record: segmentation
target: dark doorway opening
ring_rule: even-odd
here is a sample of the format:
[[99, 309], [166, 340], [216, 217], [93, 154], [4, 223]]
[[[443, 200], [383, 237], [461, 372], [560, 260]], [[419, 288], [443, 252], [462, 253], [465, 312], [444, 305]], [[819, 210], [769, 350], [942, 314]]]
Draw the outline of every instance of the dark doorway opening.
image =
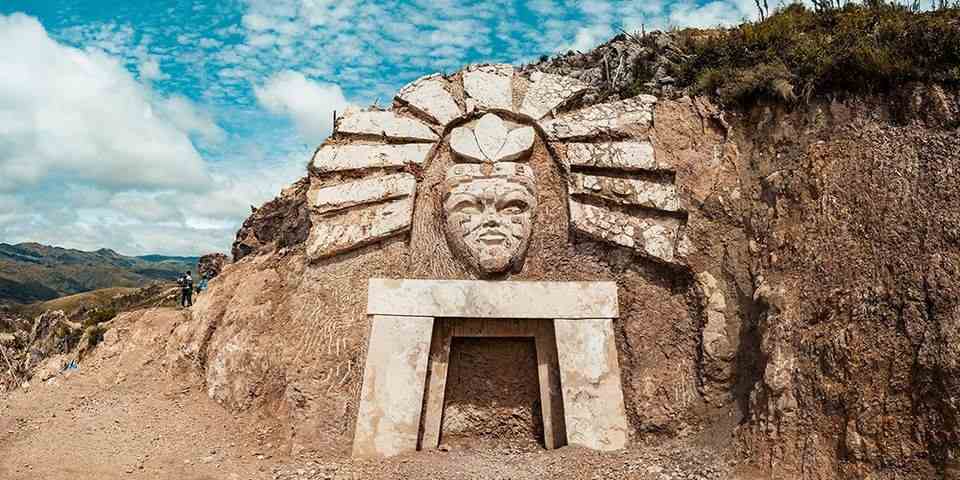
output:
[[521, 451], [543, 449], [544, 439], [536, 345], [533, 337], [454, 337], [450, 345], [449, 368], [444, 399], [440, 443], [456, 448], [507, 449]]

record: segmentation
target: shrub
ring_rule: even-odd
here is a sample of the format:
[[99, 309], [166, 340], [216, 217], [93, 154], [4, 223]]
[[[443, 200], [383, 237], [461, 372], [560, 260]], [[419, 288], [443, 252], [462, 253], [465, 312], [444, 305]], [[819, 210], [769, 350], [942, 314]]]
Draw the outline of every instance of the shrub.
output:
[[92, 311], [87, 315], [87, 319], [83, 322], [85, 326], [97, 325], [112, 320], [118, 313], [115, 309], [107, 307], [108, 308], [99, 308]]
[[103, 340], [105, 332], [107, 331], [107, 327], [103, 325], [98, 324], [87, 327], [83, 336], [87, 338], [87, 348], [93, 348]]
[[868, 4], [846, 4], [840, 8], [809, 10], [801, 4], [792, 4], [760, 22], [751, 22], [713, 35], [695, 36], [689, 32], [684, 42], [690, 55], [678, 68], [679, 81], [694, 93], [716, 95], [725, 103], [746, 103], [763, 97], [789, 101], [826, 93], [860, 93], [887, 90], [912, 81], [929, 81], [960, 86], [960, 9], [950, 8], [929, 12], [917, 12], [906, 6], [875, 1]]

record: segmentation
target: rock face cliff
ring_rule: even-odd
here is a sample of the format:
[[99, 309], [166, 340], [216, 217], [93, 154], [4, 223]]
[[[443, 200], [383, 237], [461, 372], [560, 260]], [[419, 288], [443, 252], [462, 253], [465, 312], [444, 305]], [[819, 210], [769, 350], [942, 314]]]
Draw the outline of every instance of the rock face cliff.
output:
[[[535, 241], [525, 267], [511, 278], [556, 280], [616, 278], [621, 285], [622, 317], [618, 324], [618, 347], [633, 441], [639, 446], [671, 439], [704, 443], [777, 476], [804, 478], [957, 478], [960, 437], [960, 271], [960, 134], [956, 127], [960, 106], [956, 92], [918, 84], [902, 94], [817, 102], [790, 109], [774, 104], [726, 112], [702, 98], [660, 99], [652, 133], [659, 158], [673, 166], [694, 249], [684, 267], [674, 269], [570, 233], [563, 207], [539, 220], [548, 235]], [[262, 409], [289, 421], [292, 448], [344, 453], [350, 445], [367, 333], [363, 301], [367, 278], [374, 276], [432, 276], [428, 261], [408, 248], [419, 240], [403, 234], [332, 259], [308, 261], [305, 242], [310, 226], [305, 179], [250, 216], [234, 248], [236, 263], [228, 266], [196, 308], [193, 321], [175, 332], [184, 341], [183, 358], [203, 374], [209, 395], [233, 410]]]
[[[728, 111], [701, 97], [659, 98], [647, 133], [658, 165], [670, 173], [653, 179], [676, 187], [685, 233], [691, 244], [681, 260], [584, 234], [571, 218], [570, 192], [581, 187], [552, 160], [564, 153], [536, 139], [527, 164], [538, 173], [539, 207], [525, 263], [502, 278], [517, 280], [615, 280], [619, 290], [620, 316], [614, 325], [632, 448], [641, 449], [663, 443], [696, 446], [778, 478], [957, 478], [960, 349], [960, 208], [960, 140], [957, 91], [917, 84], [897, 94], [824, 101], [790, 109], [775, 103]], [[420, 182], [411, 229], [324, 256], [311, 253], [311, 232], [329, 213], [318, 214], [309, 193], [342, 181], [316, 169], [252, 215], [238, 236], [237, 262], [226, 266], [192, 310], [167, 327], [130, 322], [131, 334], [157, 327], [158, 366], [201, 381], [208, 395], [230, 411], [275, 417], [286, 429], [282, 442], [291, 452], [343, 456], [350, 450], [369, 331], [366, 307], [368, 277], [476, 279], [480, 274], [459, 264], [436, 225], [440, 169], [428, 163], [422, 169], [403, 167]], [[465, 379], [450, 389], [452, 409], [444, 427], [450, 438], [529, 438], [538, 434], [533, 406], [530, 344], [466, 345], [452, 374]], [[35, 344], [53, 352], [56, 328], [79, 329], [51, 316], [36, 322]], [[572, 111], [592, 106], [583, 98], [566, 106]], [[327, 144], [347, 145], [349, 139], [336, 137]], [[435, 161], [449, 154], [441, 143]]]

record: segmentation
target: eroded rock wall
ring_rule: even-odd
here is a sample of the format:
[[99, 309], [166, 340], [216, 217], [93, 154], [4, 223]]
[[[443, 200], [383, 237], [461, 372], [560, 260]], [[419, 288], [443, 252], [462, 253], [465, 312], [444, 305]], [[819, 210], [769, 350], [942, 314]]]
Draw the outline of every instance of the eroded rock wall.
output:
[[[817, 103], [793, 110], [764, 105], [747, 112], [725, 112], [702, 98], [658, 101], [651, 139], [657, 161], [670, 164], [680, 203], [688, 213], [686, 230], [691, 242], [686, 267], [668, 266], [571, 232], [566, 202], [568, 186], [538, 140], [529, 163], [543, 181], [528, 259], [512, 280], [615, 280], [619, 285], [621, 318], [615, 324], [632, 442], [643, 446], [669, 437], [706, 445], [783, 478], [932, 478], [955, 470], [958, 440], [958, 364], [960, 232], [960, 136], [956, 129], [957, 96], [946, 91], [922, 89], [911, 95]], [[293, 199], [306, 194], [302, 181], [272, 208], [269, 203], [252, 217], [274, 219], [258, 238], [253, 219], [237, 239], [259, 238], [249, 254], [225, 269], [194, 309], [193, 320], [176, 327], [181, 368], [200, 372], [211, 396], [232, 410], [266, 412], [288, 422], [291, 451], [316, 450], [348, 455], [369, 327], [365, 314], [366, 282], [369, 277], [472, 278], [456, 263], [432, 219], [439, 201], [429, 188], [418, 193], [412, 231], [332, 258], [308, 262], [301, 228], [308, 215]], [[416, 174], [432, 186], [441, 178], [443, 162]], [[912, 105], [941, 104], [937, 115], [904, 108], [906, 98]]]
[[[760, 108], [743, 118], [739, 133], [744, 166], [755, 179], [737, 207], [750, 238], [750, 270], [754, 285], [754, 335], [758, 381], [751, 393], [747, 421], [739, 430], [748, 456], [770, 469], [808, 478], [862, 478], [873, 475], [931, 478], [952, 474], [958, 453], [958, 403], [957, 336], [960, 253], [957, 231], [960, 212], [956, 207], [960, 186], [960, 134], [947, 123], [906, 116], [897, 99], [875, 98], [858, 101], [823, 103], [799, 113]], [[947, 101], [956, 112], [957, 96]]]

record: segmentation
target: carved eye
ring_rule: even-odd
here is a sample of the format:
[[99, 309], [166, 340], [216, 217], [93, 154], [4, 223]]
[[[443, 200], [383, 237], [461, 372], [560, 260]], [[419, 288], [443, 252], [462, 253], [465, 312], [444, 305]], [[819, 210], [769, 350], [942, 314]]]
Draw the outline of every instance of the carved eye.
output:
[[471, 215], [479, 214], [482, 210], [480, 203], [475, 201], [469, 200], [462, 200], [455, 203], [451, 209], [452, 212], [461, 213]]
[[518, 215], [526, 212], [529, 208], [528, 204], [524, 201], [516, 199], [506, 202], [500, 209], [501, 212], [510, 215]]

